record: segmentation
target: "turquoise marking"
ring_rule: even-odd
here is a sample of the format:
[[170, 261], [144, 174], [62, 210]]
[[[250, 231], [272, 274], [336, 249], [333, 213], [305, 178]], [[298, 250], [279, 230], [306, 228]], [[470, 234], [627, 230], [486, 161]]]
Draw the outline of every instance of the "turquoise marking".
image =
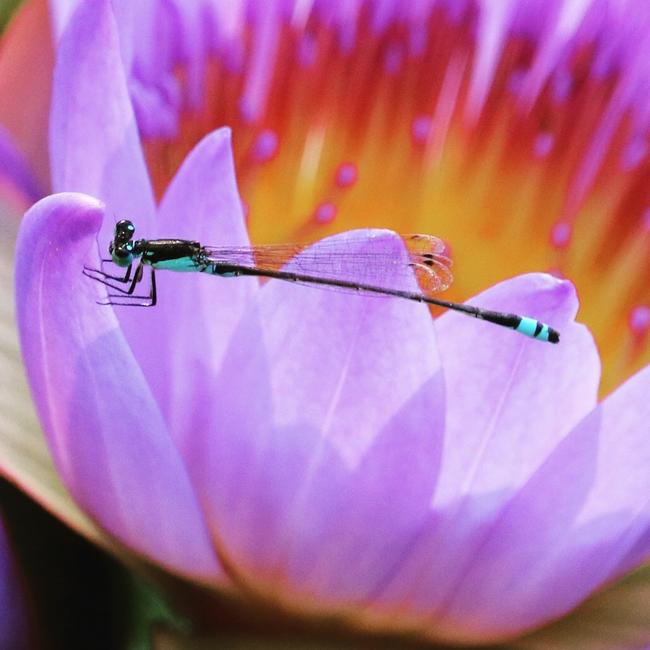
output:
[[[183, 257], [174, 259], [159, 261], [150, 265], [155, 269], [168, 270], [179, 272], [191, 272], [200, 270], [200, 268], [194, 259], [190, 257]], [[144, 258], [143, 262], [147, 262]]]
[[536, 337], [538, 340], [547, 341], [549, 340], [549, 329], [548, 325], [544, 324], [542, 324], [542, 328], [540, 332]]
[[[535, 338], [535, 332], [537, 327], [538, 321], [535, 319], [527, 317], [522, 317], [520, 323], [515, 330], [527, 336]], [[541, 338], [542, 334], [545, 331], [543, 330], [537, 338]], [[548, 336], [548, 330], [545, 335]]]

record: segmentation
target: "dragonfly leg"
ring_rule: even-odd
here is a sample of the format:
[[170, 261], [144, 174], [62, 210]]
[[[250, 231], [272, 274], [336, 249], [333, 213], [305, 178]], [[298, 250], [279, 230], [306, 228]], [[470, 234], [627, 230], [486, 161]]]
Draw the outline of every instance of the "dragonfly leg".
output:
[[[129, 289], [114, 283], [116, 282], [120, 282], [120, 284], [125, 284], [121, 282], [122, 278], [114, 278], [111, 276], [107, 276], [104, 274], [98, 273], [96, 269], [84, 269], [83, 274], [87, 277], [107, 286], [110, 288], [123, 294], [128, 294], [133, 292], [133, 291], [130, 285]], [[133, 285], [133, 280], [130, 280], [130, 284]]]
[[[155, 305], [157, 299], [155, 279], [155, 273], [152, 268], [151, 279], [151, 283], [149, 295], [134, 295], [135, 287], [142, 281], [144, 268], [141, 263], [136, 269], [134, 276], [128, 289], [113, 286], [106, 282], [103, 283], [120, 292], [119, 294], [114, 294], [108, 293], [108, 301], [98, 301], [98, 304], [107, 305], [138, 306], [149, 307]], [[101, 282], [101, 278], [95, 278]], [[138, 302], [144, 300], [145, 302]]]
[[[102, 270], [84, 266], [83, 273], [88, 277], [99, 280], [96, 276], [100, 276], [105, 279], [115, 280], [116, 281], [125, 284], [131, 280], [132, 264], [127, 267], [126, 272], [124, 276], [117, 276], [106, 273]], [[105, 262], [111, 260], [101, 260], [102, 264]]]
[[150, 278], [151, 278], [150, 299], [150, 306], [155, 306], [157, 302], [157, 294], [155, 274], [155, 271], [152, 267]]
[[103, 271], [104, 264], [111, 263], [114, 267], [114, 261], [110, 258], [102, 258], [100, 261], [100, 265], [101, 269], [100, 273], [102, 273], [107, 277], [118, 280], [125, 283], [129, 282], [132, 269], [132, 264], [127, 267], [125, 275], [122, 277], [108, 274]]
[[[108, 293], [108, 298], [140, 299], [147, 298], [147, 296], [134, 295], [135, 288], [142, 279], [143, 275], [143, 269], [141, 263], [136, 269], [135, 273], [130, 281], [128, 288], [125, 288], [117, 285], [107, 279], [104, 274], [94, 275], [84, 272], [89, 277], [105, 285], [115, 291], [119, 292], [119, 294]], [[118, 304], [110, 301], [98, 301], [98, 304]], [[116, 281], [121, 282], [121, 277]]]

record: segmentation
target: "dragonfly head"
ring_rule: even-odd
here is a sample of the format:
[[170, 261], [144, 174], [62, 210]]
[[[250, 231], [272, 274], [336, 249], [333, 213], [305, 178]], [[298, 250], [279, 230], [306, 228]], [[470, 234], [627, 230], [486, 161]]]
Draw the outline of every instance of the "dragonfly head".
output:
[[135, 232], [135, 228], [133, 224], [130, 220], [119, 220], [115, 226], [114, 241], [115, 246], [119, 243], [125, 243], [129, 241], [133, 238]]
[[135, 232], [135, 228], [133, 224], [130, 220], [121, 220], [116, 223], [113, 241], [109, 245], [109, 253], [114, 263], [119, 266], [123, 267], [127, 267], [133, 262], [134, 256], [134, 243], [131, 241]]

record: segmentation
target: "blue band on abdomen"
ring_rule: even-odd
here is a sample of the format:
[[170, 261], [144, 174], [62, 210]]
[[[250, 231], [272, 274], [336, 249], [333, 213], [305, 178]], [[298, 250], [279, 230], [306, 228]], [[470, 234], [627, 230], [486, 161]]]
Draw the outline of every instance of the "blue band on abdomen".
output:
[[526, 317], [522, 317], [520, 322], [515, 330], [527, 336], [534, 338], [536, 337], [538, 322], [537, 320], [532, 318]]
[[535, 319], [527, 317], [522, 317], [520, 322], [516, 329], [518, 332], [535, 339], [543, 341], [549, 341], [549, 326]]

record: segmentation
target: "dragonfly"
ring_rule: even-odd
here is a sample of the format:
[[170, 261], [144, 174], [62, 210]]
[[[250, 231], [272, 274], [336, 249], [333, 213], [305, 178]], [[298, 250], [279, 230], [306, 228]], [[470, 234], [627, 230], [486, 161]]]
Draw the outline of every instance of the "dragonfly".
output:
[[[102, 268], [83, 267], [85, 275], [109, 287], [113, 291], [99, 304], [153, 307], [157, 302], [156, 272], [164, 270], [179, 272], [197, 272], [223, 277], [250, 276], [287, 281], [312, 286], [328, 287], [368, 295], [389, 296], [444, 308], [512, 330], [539, 341], [559, 343], [560, 332], [535, 318], [485, 309], [477, 306], [453, 302], [438, 298], [437, 294], [447, 289], [452, 282], [451, 261], [445, 254], [446, 246], [442, 240], [432, 235], [400, 235], [407, 251], [406, 258], [386, 252], [359, 252], [358, 240], [325, 240], [314, 249], [307, 249], [303, 246], [282, 244], [245, 247], [226, 246], [215, 247], [184, 239], [134, 239], [135, 227], [132, 221], [124, 219], [117, 222], [108, 250], [110, 257], [101, 262], [110, 262], [125, 270], [123, 276], [105, 272]], [[145, 267], [150, 268], [150, 287], [147, 295], [139, 295], [136, 291], [144, 276]], [[414, 290], [414, 277], [419, 290]]]

